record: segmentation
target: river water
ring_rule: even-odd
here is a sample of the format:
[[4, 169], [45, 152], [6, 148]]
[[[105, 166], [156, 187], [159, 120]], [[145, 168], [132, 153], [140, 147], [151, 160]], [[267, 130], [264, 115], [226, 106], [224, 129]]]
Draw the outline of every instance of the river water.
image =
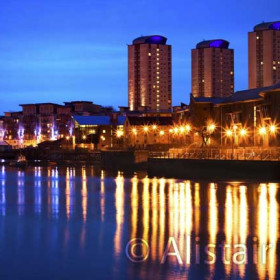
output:
[[148, 178], [144, 172], [129, 174], [118, 172], [107, 172], [91, 166], [83, 167], [32, 167], [22, 170], [0, 166], [0, 279], [120, 279], [280, 279], [279, 252], [279, 184], [272, 182], [240, 182], [194, 181], [158, 178]]

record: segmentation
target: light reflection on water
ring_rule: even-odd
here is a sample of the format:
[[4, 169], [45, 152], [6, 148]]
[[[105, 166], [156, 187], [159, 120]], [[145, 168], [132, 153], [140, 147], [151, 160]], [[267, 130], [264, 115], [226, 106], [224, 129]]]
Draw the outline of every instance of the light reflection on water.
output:
[[[117, 279], [179, 279], [187, 276], [191, 279], [278, 279], [279, 275], [278, 263], [279, 209], [279, 185], [275, 183], [197, 182], [158, 178], [149, 178], [141, 174], [127, 176], [120, 172], [113, 174], [90, 167], [75, 168], [71, 167], [60, 168], [54, 167], [49, 168], [35, 167], [25, 171], [15, 170], [2, 166], [0, 170], [0, 247], [2, 251], [9, 250], [8, 254], [0, 254], [0, 277], [23, 279], [35, 273], [42, 279], [48, 279], [50, 275], [58, 275], [51, 279], [67, 279], [88, 278], [101, 279], [108, 275]], [[146, 241], [150, 247], [149, 256], [144, 263], [133, 263], [125, 255], [126, 244], [133, 238], [140, 238]], [[174, 238], [182, 263], [178, 263], [176, 256], [168, 256], [162, 265], [163, 255], [170, 237]], [[12, 261], [15, 263], [13, 269], [6, 265]], [[206, 245], [209, 254], [204, 253]], [[142, 247], [140, 253], [146, 253]], [[236, 251], [243, 254], [235, 255]]]

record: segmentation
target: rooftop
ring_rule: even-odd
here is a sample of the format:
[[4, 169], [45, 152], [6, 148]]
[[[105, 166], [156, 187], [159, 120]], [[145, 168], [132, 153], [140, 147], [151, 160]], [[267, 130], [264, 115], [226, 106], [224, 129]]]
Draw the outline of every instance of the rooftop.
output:
[[225, 40], [221, 39], [216, 39], [212, 40], [209, 40], [200, 42], [196, 45], [196, 49], [209, 48], [219, 48], [228, 49], [229, 45], [229, 42]]
[[123, 116], [118, 116], [117, 119], [117, 123], [113, 123], [111, 117], [109, 116], [104, 115], [100, 116], [82, 116], [76, 115], [72, 118], [80, 125], [111, 125], [115, 124], [118, 125], [123, 125], [125, 121], [125, 117]]
[[271, 30], [280, 30], [280, 21], [276, 21], [274, 22], [264, 22], [259, 24], [254, 27], [254, 31], [258, 31]]
[[166, 125], [171, 125], [173, 124], [172, 119], [172, 117], [144, 117], [128, 116], [127, 118], [131, 126], [132, 125], [163, 125], [168, 126]]
[[163, 36], [159, 35], [151, 35], [149, 36], [142, 36], [137, 38], [133, 40], [133, 45], [140, 44], [155, 44], [166, 45], [167, 38]]
[[268, 91], [278, 89], [280, 90], [280, 82], [272, 86], [252, 89], [239, 91], [235, 92], [232, 96], [226, 97], [192, 97], [195, 102], [213, 103], [214, 105], [230, 103], [242, 101], [246, 101], [262, 99], [262, 93]]

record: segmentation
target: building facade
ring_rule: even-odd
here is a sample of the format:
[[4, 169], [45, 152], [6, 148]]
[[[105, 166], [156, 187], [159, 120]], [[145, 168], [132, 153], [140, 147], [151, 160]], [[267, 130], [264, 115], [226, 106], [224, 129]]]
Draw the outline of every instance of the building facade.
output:
[[128, 45], [128, 106], [131, 111], [145, 110], [150, 111], [171, 111], [172, 105], [172, 98], [171, 57], [171, 45], [166, 45], [167, 38], [161, 36], [156, 35], [152, 36], [140, 37], [134, 40], [132, 45]]
[[88, 101], [74, 101], [70, 102], [65, 102], [64, 105], [49, 103], [21, 104], [22, 111], [18, 112], [8, 112], [1, 118], [0, 139], [7, 141], [11, 145], [16, 148], [19, 147], [35, 146], [44, 141], [52, 141], [64, 138], [68, 140], [74, 136], [74, 123], [73, 116], [78, 115], [83, 116], [87, 116], [101, 114], [111, 114], [111, 108], [105, 108]]
[[197, 132], [201, 132], [212, 125], [211, 138], [212, 140], [211, 145], [216, 146], [232, 145], [237, 146], [258, 147], [279, 146], [280, 140], [279, 130], [280, 116], [279, 110], [280, 102], [280, 83], [273, 85], [275, 86], [246, 90], [235, 92], [231, 97], [219, 98], [191, 97], [190, 108], [190, 116], [188, 120], [196, 130]]
[[123, 147], [123, 139], [124, 135], [123, 128], [125, 117], [115, 114], [109, 115], [81, 116], [77, 115], [73, 117], [74, 121], [74, 145], [79, 148], [84, 148], [92, 150], [97, 149], [110, 149], [114, 147]]
[[126, 147], [131, 147], [143, 149], [163, 145], [169, 145], [173, 142], [173, 138], [171, 132], [173, 126], [173, 122], [172, 117], [164, 116], [127, 116], [124, 125], [124, 141]]
[[275, 22], [271, 22], [258, 24], [254, 27], [254, 31], [248, 33], [248, 60], [249, 70], [248, 68], [249, 76], [249, 88], [256, 88], [270, 86], [280, 81], [280, 21]]
[[192, 49], [192, 95], [195, 97], [220, 97], [229, 96], [234, 93], [234, 53], [233, 49], [229, 49], [229, 42], [219, 39], [217, 40], [202, 41], [196, 45], [196, 49]]

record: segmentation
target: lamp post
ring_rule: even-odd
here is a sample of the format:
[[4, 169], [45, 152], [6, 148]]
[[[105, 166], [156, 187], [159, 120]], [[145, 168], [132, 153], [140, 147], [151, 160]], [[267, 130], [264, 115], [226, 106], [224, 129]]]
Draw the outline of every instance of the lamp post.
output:
[[259, 134], [262, 138], [263, 144], [262, 142], [263, 146], [262, 144], [263, 148], [265, 146], [267, 130], [265, 126], [261, 126], [259, 129]]
[[233, 131], [231, 129], [227, 129], [226, 132], [226, 136], [231, 139], [231, 159], [233, 159], [234, 147], [234, 138]]

